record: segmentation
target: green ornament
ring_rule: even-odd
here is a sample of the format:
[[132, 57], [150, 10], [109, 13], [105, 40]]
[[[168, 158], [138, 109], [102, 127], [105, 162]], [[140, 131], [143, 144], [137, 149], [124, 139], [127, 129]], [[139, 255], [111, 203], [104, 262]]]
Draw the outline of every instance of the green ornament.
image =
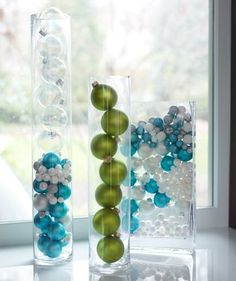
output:
[[113, 159], [109, 163], [105, 162], [104, 161], [100, 167], [99, 172], [100, 176], [104, 183], [105, 183], [108, 185], [119, 185], [123, 182], [127, 175], [127, 170], [126, 166], [123, 162]]
[[101, 125], [104, 131], [108, 134], [113, 136], [117, 136], [122, 134], [127, 130], [129, 123], [129, 121], [127, 115], [121, 111], [116, 109], [112, 109], [107, 111], [103, 114], [101, 121]]
[[112, 108], [116, 105], [117, 101], [117, 94], [115, 90], [111, 87], [107, 85], [103, 84], [100, 84], [97, 82], [92, 83], [93, 89], [91, 93], [91, 100], [94, 107], [100, 110], [107, 110]]
[[109, 156], [111, 156], [111, 157], [116, 153], [117, 149], [117, 144], [116, 140], [109, 135], [105, 134], [99, 134], [93, 138], [91, 142], [91, 150], [94, 156], [99, 159], [104, 159]]
[[108, 236], [115, 233], [118, 229], [120, 225], [120, 219], [119, 215], [116, 210], [113, 209], [103, 208], [96, 213], [93, 218], [93, 226], [96, 231], [101, 234], [105, 236]]
[[97, 187], [95, 195], [97, 203], [101, 206], [104, 207], [113, 207], [117, 206], [120, 202], [122, 198], [122, 192], [119, 186], [113, 186], [107, 185], [103, 183], [104, 184], [101, 184]]
[[99, 256], [104, 262], [109, 263], [113, 263], [117, 261], [123, 256], [124, 252], [124, 247], [123, 243], [120, 238], [114, 237], [103, 237], [98, 243], [97, 248], [97, 252]]

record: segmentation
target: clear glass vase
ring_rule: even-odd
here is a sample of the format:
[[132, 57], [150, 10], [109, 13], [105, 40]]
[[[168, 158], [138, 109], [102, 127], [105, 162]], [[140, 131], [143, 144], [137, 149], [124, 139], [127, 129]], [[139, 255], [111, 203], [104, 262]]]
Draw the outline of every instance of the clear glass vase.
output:
[[70, 138], [71, 124], [71, 102], [70, 79], [70, 17], [55, 8], [50, 8], [38, 14], [32, 15], [31, 20], [32, 60], [32, 92], [33, 124], [32, 141], [33, 149], [32, 153], [33, 169], [33, 210], [34, 232], [34, 256], [36, 263], [48, 265], [62, 262], [71, 258], [72, 252], [72, 214], [71, 183], [72, 179], [71, 172], [71, 142]]
[[194, 249], [195, 241], [195, 147], [195, 102], [154, 102], [144, 103], [132, 103], [131, 145], [131, 207], [130, 229], [131, 233], [131, 252], [141, 252], [151, 253], [161, 251], [192, 253]]
[[129, 185], [129, 178], [130, 174], [129, 169], [130, 139], [130, 131], [129, 120], [130, 100], [129, 77], [112, 76], [103, 78], [96, 77], [92, 77], [89, 82], [89, 104], [88, 108], [89, 140], [89, 232], [89, 256], [90, 270], [93, 272], [101, 272], [110, 273], [124, 271], [129, 268], [129, 230], [130, 208], [129, 194], [130, 190]]

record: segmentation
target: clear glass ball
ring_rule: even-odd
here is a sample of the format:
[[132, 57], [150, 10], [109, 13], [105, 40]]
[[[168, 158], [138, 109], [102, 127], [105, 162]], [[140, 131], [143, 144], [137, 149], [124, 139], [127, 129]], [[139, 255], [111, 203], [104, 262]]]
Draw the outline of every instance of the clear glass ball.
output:
[[53, 151], [58, 152], [62, 149], [63, 145], [63, 139], [61, 135], [57, 132], [53, 131], [49, 131], [45, 130], [38, 136], [38, 144], [40, 148], [44, 151]]
[[67, 125], [68, 119], [66, 111], [62, 108], [58, 106], [50, 106], [46, 107], [41, 116], [41, 123], [46, 129], [53, 130], [62, 129]]
[[66, 73], [66, 67], [63, 61], [61, 60], [57, 57], [48, 57], [44, 62], [42, 68], [42, 75], [43, 79], [49, 82], [57, 83], [57, 82], [61, 80], [63, 81], [65, 77]]
[[38, 50], [41, 56], [45, 57], [54, 56], [60, 56], [62, 53], [62, 49], [63, 49], [61, 41], [55, 36], [50, 34], [43, 37], [38, 41]]
[[36, 96], [41, 106], [45, 107], [53, 105], [58, 105], [62, 99], [62, 94], [63, 96], [61, 89], [55, 85], [50, 83], [44, 83], [40, 85], [36, 90], [35, 96]]

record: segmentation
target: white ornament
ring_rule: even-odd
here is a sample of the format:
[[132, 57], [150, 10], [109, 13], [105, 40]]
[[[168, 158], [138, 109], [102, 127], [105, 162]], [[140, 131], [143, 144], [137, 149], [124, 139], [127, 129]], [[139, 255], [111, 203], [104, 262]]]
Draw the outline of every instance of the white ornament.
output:
[[62, 51], [62, 44], [60, 40], [56, 37], [53, 35], [46, 35], [45, 37], [41, 37], [41, 38], [38, 42], [38, 48], [40, 55], [44, 57], [53, 56], [57, 56], [61, 55]]
[[56, 170], [54, 168], [50, 168], [48, 171], [48, 173], [51, 177], [52, 176], [56, 175]]
[[58, 190], [58, 188], [56, 184], [50, 184], [48, 187], [48, 193], [53, 194], [55, 194]]
[[139, 205], [139, 208], [140, 214], [145, 215], [151, 215], [155, 208], [154, 204], [153, 204], [152, 200], [148, 200], [148, 199], [146, 200], [142, 200]]
[[62, 223], [63, 225], [67, 226], [71, 224], [72, 220], [72, 218], [69, 212], [68, 211], [67, 215], [59, 219], [57, 219], [57, 221]]
[[192, 124], [187, 122], [185, 122], [183, 126], [183, 130], [187, 133], [191, 132], [192, 130]]
[[38, 172], [42, 174], [46, 173], [47, 172], [47, 168], [45, 166], [41, 165], [40, 166], [38, 169]]
[[186, 144], [191, 144], [192, 142], [192, 136], [190, 134], [186, 134], [183, 139], [183, 142]]
[[48, 184], [45, 182], [41, 182], [39, 186], [42, 191], [44, 191], [48, 188]]
[[142, 165], [142, 159], [136, 157], [132, 157], [131, 160], [131, 169], [136, 170], [138, 170]]
[[149, 132], [153, 131], [154, 127], [154, 125], [150, 123], [148, 123], [145, 125], [145, 129], [148, 133]]
[[138, 151], [139, 156], [144, 159], [150, 156], [151, 156], [152, 152], [152, 150], [149, 146], [148, 144], [144, 143], [142, 144], [141, 145]]
[[50, 204], [55, 205], [57, 202], [57, 198], [53, 196], [53, 197], [50, 198], [49, 201]]
[[50, 178], [50, 182], [53, 184], [58, 184], [59, 181], [57, 176], [53, 176]]
[[37, 173], [36, 174], [35, 178], [37, 182], [38, 180], [39, 182], [43, 180], [43, 178], [41, 174]]
[[63, 203], [64, 202], [64, 198], [63, 197], [60, 197], [56, 200], [60, 203]]
[[167, 154], [167, 150], [165, 145], [163, 143], [159, 143], [156, 149], [156, 152], [161, 155], [163, 155], [163, 156]]
[[162, 131], [158, 133], [157, 136], [158, 141], [161, 142], [165, 140], [166, 136], [166, 134]]
[[142, 186], [134, 186], [131, 190], [131, 198], [132, 198], [136, 200], [142, 200], [145, 196], [145, 191]]
[[47, 182], [50, 181], [50, 176], [48, 174], [44, 174], [43, 176], [43, 180]]

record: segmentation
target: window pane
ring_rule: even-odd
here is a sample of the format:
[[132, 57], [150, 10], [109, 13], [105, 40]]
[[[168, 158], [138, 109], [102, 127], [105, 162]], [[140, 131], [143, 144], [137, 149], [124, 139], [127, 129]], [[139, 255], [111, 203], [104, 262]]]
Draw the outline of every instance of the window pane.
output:
[[31, 216], [31, 189], [30, 104], [31, 100], [30, 83], [30, 14], [51, 5], [58, 7], [72, 16], [72, 64], [73, 124], [73, 146], [74, 208], [76, 216], [83, 216], [87, 214], [87, 85], [88, 77], [93, 74], [102, 75], [132, 75], [132, 99], [136, 101], [157, 99], [164, 100], [196, 100], [197, 104], [197, 200], [198, 206], [207, 206], [211, 204], [211, 188], [208, 183], [209, 179], [208, 167], [209, 159], [208, 154], [209, 108], [210, 101], [209, 82], [209, 19], [210, 21], [208, 2], [200, 0], [162, 1], [132, 0], [128, 1], [122, 0], [99, 0], [59, 0], [55, 1], [3, 0], [0, 4], [0, 91], [0, 162], [1, 174], [0, 221], [21, 219], [28, 220]]

